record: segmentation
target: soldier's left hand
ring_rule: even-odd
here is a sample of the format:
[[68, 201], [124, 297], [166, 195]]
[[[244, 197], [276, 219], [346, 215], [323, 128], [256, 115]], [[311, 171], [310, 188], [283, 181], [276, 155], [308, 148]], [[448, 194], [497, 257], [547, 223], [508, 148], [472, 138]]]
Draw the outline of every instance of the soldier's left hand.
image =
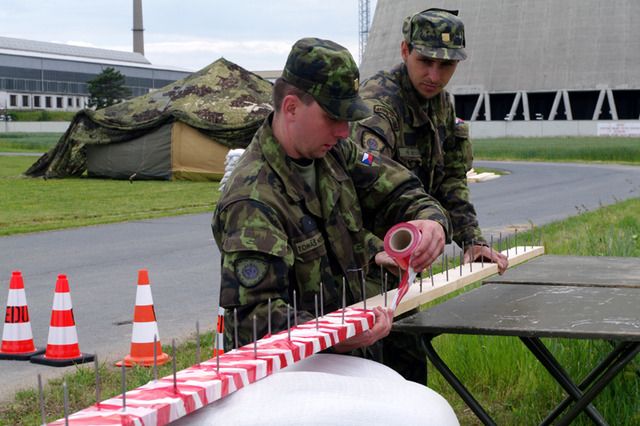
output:
[[409, 222], [418, 228], [422, 235], [420, 242], [411, 257], [411, 265], [415, 272], [420, 272], [433, 263], [439, 255], [443, 252], [445, 244], [445, 231], [441, 224], [435, 221], [429, 220], [414, 220]]
[[463, 261], [465, 264], [471, 262], [476, 261], [484, 257], [484, 261], [498, 264], [497, 265], [499, 274], [502, 275], [508, 267], [508, 258], [503, 254], [494, 250], [490, 247], [481, 245], [473, 245], [465, 250]]
[[390, 272], [394, 275], [398, 275], [398, 269], [399, 267], [396, 261], [385, 251], [380, 251], [375, 256], [375, 263], [379, 266], [383, 266], [386, 270]]

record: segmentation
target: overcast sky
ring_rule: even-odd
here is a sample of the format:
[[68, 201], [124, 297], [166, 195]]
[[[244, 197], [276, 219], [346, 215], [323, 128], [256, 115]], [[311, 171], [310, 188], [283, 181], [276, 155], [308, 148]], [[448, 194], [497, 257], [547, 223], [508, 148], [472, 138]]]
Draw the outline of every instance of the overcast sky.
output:
[[[330, 39], [348, 48], [358, 62], [359, 27], [358, 0], [142, 0], [145, 55], [154, 65], [166, 65], [191, 70], [200, 69], [222, 56], [249, 70], [266, 70], [281, 69], [292, 44], [301, 37], [311, 36]], [[0, 5], [0, 36], [126, 51], [132, 51], [132, 0], [1, 0]], [[371, 2], [371, 20], [374, 12], [376, 0]]]

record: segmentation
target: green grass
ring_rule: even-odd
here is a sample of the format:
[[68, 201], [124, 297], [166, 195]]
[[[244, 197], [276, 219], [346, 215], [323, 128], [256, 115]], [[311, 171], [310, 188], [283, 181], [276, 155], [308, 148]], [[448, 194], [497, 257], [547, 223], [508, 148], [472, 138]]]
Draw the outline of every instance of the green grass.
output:
[[611, 162], [629, 164], [640, 164], [640, 138], [620, 137], [551, 137], [549, 138], [511, 138], [489, 139], [477, 139], [473, 141], [474, 159], [479, 160], [516, 160], [539, 161], [578, 162]]
[[62, 133], [0, 133], [0, 152], [46, 152], [57, 143]]
[[[66, 381], [69, 395], [69, 414], [73, 413], [94, 404], [96, 400], [95, 385], [95, 372], [94, 363], [76, 366], [75, 372], [66, 373], [62, 377], [50, 380], [44, 387], [45, 410], [47, 423], [64, 417], [63, 392], [63, 382]], [[0, 426], [34, 425], [41, 424], [41, 417], [38, 390], [36, 388], [19, 391], [12, 402], [0, 405]], [[122, 393], [121, 368], [100, 361], [99, 370], [101, 386], [101, 401]], [[178, 371], [191, 366], [196, 363], [196, 339], [194, 335], [191, 340], [176, 347], [176, 367]], [[135, 367], [127, 370], [126, 375], [127, 389], [134, 389], [153, 380], [153, 368]], [[212, 333], [206, 333], [200, 336], [200, 356], [202, 361], [211, 358], [213, 349], [212, 340]], [[172, 376], [172, 363], [169, 362], [158, 368], [158, 378]], [[163, 352], [172, 355], [172, 348], [170, 343], [163, 345]]]
[[11, 116], [14, 121], [71, 121], [75, 115], [75, 112], [42, 110], [8, 110], [7, 113]]
[[217, 182], [157, 181], [130, 181], [80, 178], [54, 179], [47, 180], [22, 177], [21, 174], [35, 161], [35, 157], [16, 157], [0, 156], [0, 236], [31, 232], [83, 226], [203, 212], [212, 212], [219, 195]]

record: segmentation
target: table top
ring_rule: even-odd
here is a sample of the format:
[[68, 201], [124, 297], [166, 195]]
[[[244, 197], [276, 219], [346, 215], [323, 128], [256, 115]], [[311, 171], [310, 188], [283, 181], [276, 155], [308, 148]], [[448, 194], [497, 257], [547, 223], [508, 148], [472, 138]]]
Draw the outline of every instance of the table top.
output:
[[640, 341], [640, 288], [627, 288], [498, 284], [487, 284], [428, 309], [394, 323], [393, 329], [397, 331], [424, 334], [440, 334], [445, 333], [518, 336], [523, 337], [558, 337], [634, 341]]
[[526, 263], [508, 270], [504, 275], [492, 277], [483, 282], [488, 283], [533, 284], [554, 285], [590, 286], [615, 287], [629, 287], [640, 288], [640, 258], [628, 257], [598, 257], [545, 255], [536, 258]]

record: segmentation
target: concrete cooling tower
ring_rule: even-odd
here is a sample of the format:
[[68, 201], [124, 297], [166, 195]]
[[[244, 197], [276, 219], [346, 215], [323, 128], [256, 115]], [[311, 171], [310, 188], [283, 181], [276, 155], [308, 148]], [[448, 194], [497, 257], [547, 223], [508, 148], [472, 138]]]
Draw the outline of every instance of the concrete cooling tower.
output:
[[465, 24], [468, 59], [460, 63], [448, 87], [454, 98], [457, 115], [466, 120], [640, 120], [640, 0], [435, 0], [430, 2], [414, 0], [378, 0], [361, 67], [362, 78], [366, 78], [381, 69], [387, 69], [400, 61], [401, 24], [404, 17], [431, 7], [459, 10], [459, 15]]

